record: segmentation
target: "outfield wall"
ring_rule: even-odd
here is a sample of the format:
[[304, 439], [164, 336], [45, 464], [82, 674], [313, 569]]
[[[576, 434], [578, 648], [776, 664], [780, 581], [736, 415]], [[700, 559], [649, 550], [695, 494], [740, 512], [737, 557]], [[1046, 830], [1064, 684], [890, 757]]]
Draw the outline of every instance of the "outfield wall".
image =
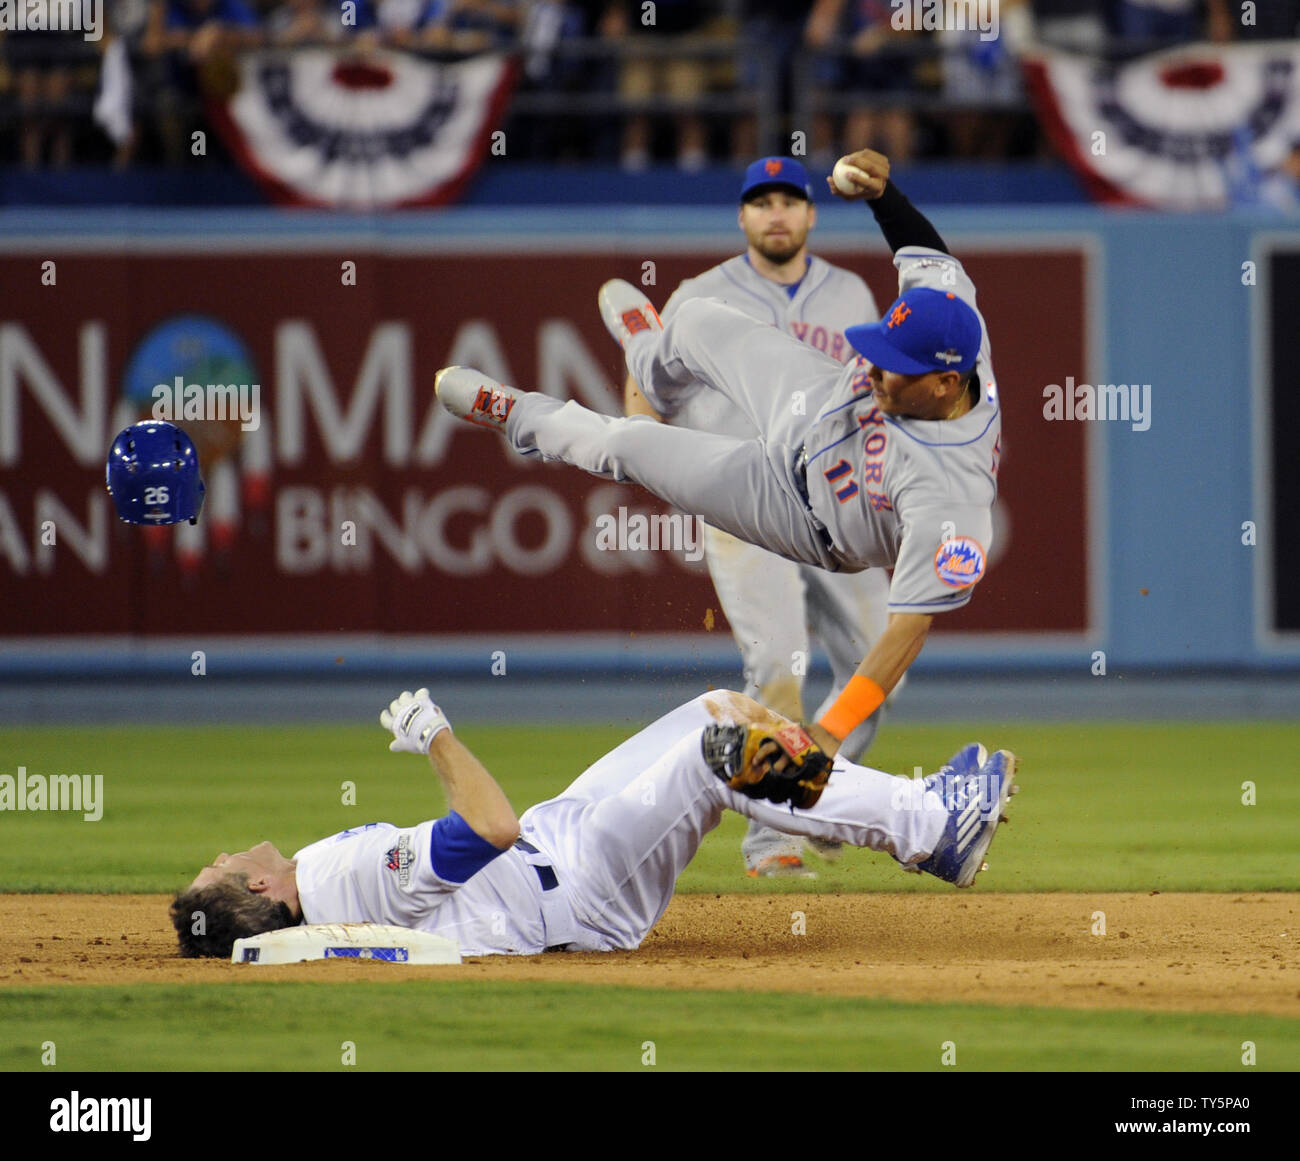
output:
[[[429, 405], [433, 370], [460, 361], [612, 411], [619, 364], [591, 304], [604, 277], [655, 275], [651, 293], [661, 302], [680, 278], [735, 250], [727, 210], [549, 210], [466, 210], [372, 220], [272, 213], [9, 213], [0, 222], [0, 575], [0, 674], [187, 672], [194, 649], [226, 672], [398, 667], [417, 654], [450, 671], [486, 669], [499, 649], [533, 669], [650, 671], [733, 657], [710, 587], [688, 551], [607, 551], [597, 542], [601, 516], [653, 516], [642, 493], [519, 461], [481, 433], [459, 429]], [[1270, 396], [1300, 295], [1300, 232], [1270, 219], [1154, 217], [1065, 208], [934, 212], [935, 221], [980, 285], [1007, 416], [995, 564], [968, 609], [941, 619], [919, 667], [1091, 669], [1103, 651], [1108, 669], [1299, 668], [1294, 517], [1271, 494], [1284, 485], [1300, 420], [1286, 391]], [[103, 451], [129, 409], [122, 398], [181, 372], [189, 382], [215, 367], [244, 367], [262, 388], [259, 431], [215, 424], [204, 466], [211, 493], [200, 532], [147, 538], [115, 522], [101, 487]], [[824, 206], [815, 249], [863, 274], [883, 307], [895, 289], [886, 251], [865, 214]], [[1134, 387], [1105, 397], [1135, 407], [1124, 420], [1080, 420], [1081, 384]], [[1060, 385], [1061, 409], [1047, 408], [1047, 385]], [[55, 546], [42, 543], [49, 520], [62, 532]], [[334, 532], [351, 519], [355, 544]], [[834, 351], [835, 335], [806, 337]]]

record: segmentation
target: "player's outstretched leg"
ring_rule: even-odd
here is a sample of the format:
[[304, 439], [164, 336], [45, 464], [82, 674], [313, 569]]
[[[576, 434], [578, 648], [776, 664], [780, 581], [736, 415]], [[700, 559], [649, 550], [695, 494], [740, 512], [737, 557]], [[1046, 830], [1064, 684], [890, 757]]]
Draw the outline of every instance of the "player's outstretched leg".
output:
[[614, 279], [603, 284], [598, 293], [598, 305], [602, 319], [611, 336], [624, 348], [632, 336], [640, 333], [661, 332], [664, 328], [659, 315], [648, 297], [631, 284], [621, 279]]
[[[598, 308], [603, 322], [611, 337], [623, 348], [631, 371], [632, 352], [628, 343], [635, 337], [649, 335], [658, 337], [664, 332], [664, 324], [650, 299], [635, 286], [621, 279], [612, 279], [602, 285], [597, 296]], [[677, 412], [686, 396], [711, 384], [701, 381], [688, 384], [670, 384], [666, 382], [642, 381], [638, 376], [636, 380], [638, 388], [659, 414], [666, 416]]]
[[527, 393], [502, 384], [472, 368], [453, 366], [441, 369], [435, 377], [435, 394], [444, 407], [454, 415], [476, 425], [505, 434], [507, 420], [516, 402]]
[[[1005, 749], [988, 757], [983, 747], [973, 742], [957, 753], [936, 773], [918, 780], [897, 778], [838, 759], [819, 799], [809, 809], [793, 810], [781, 803], [765, 801], [728, 789], [728, 806], [754, 820], [790, 834], [839, 840], [853, 845], [888, 851], [909, 871], [923, 871], [961, 887], [969, 887], [986, 864], [984, 860], [1000, 822], [1005, 822], [1008, 800], [1018, 789], [1014, 781], [1016, 757]], [[720, 781], [730, 784], [735, 774], [736, 762], [718, 758], [705, 730], [705, 762]]]
[[[524, 831], [553, 856], [578, 913], [596, 916], [610, 947], [637, 947], [663, 913], [678, 877], [728, 808], [794, 835], [827, 837], [891, 854], [906, 870], [923, 866], [948, 879], [951, 821], [940, 778], [980, 777], [972, 763], [982, 757], [981, 747], [968, 747], [930, 780], [909, 779], [838, 761], [822, 794], [809, 809], [752, 798], [729, 787], [737, 753], [749, 747], [725, 744], [739, 722], [769, 732], [794, 726], [738, 694], [719, 690], [681, 707], [601, 759], [559, 797], [534, 807], [523, 815]], [[1001, 814], [994, 812], [974, 842], [965, 842], [961, 859], [981, 861]], [[1006, 799], [993, 795], [1000, 809]]]
[[791, 335], [717, 299], [688, 299], [665, 325], [649, 300], [635, 285], [614, 279], [602, 287], [597, 300], [606, 328], [624, 350], [628, 369], [645, 397], [662, 415], [674, 414], [689, 396], [706, 387], [720, 393], [767, 441], [801, 447], [818, 413], [837, 396], [837, 387], [847, 391], [844, 365]]
[[442, 405], [460, 418], [503, 434], [519, 452], [559, 460], [606, 479], [635, 481], [662, 499], [742, 539], [794, 560], [833, 570], [842, 566], [827, 536], [810, 512], [795, 449], [757, 440], [746, 440], [664, 425], [644, 417], [614, 418], [545, 394], [508, 387], [469, 367], [449, 367], [437, 372], [434, 389]]

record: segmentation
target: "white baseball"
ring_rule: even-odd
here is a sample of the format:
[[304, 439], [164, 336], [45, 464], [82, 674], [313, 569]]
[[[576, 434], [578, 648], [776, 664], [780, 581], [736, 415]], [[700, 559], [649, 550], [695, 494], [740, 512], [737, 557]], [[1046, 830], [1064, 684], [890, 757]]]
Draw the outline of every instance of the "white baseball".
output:
[[832, 174], [832, 182], [839, 191], [847, 195], [853, 195], [863, 192], [862, 188], [855, 183], [850, 175], [856, 176], [865, 180], [869, 180], [869, 175], [860, 168], [848, 163], [846, 159], [841, 159], [835, 164]]

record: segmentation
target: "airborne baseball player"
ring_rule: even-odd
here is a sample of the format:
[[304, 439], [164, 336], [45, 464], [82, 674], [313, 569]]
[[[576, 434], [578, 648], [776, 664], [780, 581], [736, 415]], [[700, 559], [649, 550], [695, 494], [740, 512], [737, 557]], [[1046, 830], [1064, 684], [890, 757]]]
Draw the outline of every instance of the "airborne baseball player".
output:
[[901, 293], [881, 322], [850, 327], [845, 336], [870, 367], [843, 366], [822, 352], [715, 299], [686, 301], [665, 327], [646, 296], [624, 281], [607, 282], [598, 297], [606, 327], [623, 346], [630, 371], [655, 410], [670, 412], [695, 392], [716, 391], [748, 418], [761, 437], [744, 439], [658, 424], [639, 417], [613, 419], [559, 399], [502, 385], [469, 368], [444, 368], [435, 379], [438, 397], [453, 414], [502, 433], [520, 451], [563, 461], [605, 478], [636, 481], [661, 498], [734, 535], [797, 561], [834, 571], [892, 567], [887, 626], [833, 705], [808, 730], [831, 753], [883, 703], [922, 648], [935, 614], [963, 607], [987, 569], [1000, 449], [1001, 415], [986, 326], [975, 306], [975, 286], [935, 229], [889, 179], [888, 159], [863, 149], [845, 159], [862, 172], [851, 179], [867, 201], [894, 255]]
[[287, 858], [267, 841], [239, 853], [218, 855], [172, 903], [171, 912], [182, 956], [231, 956], [234, 940], [301, 923], [382, 923], [417, 929], [453, 939], [465, 956], [637, 948], [671, 901], [677, 878], [727, 808], [795, 835], [827, 838], [890, 853], [908, 871], [927, 872], [961, 887], [972, 885], [1014, 790], [1015, 756], [970, 743], [928, 779], [904, 779], [825, 755], [801, 728], [740, 694], [722, 690], [698, 697], [656, 721], [597, 761], [559, 796], [516, 816], [505, 793], [479, 760], [456, 738], [445, 715], [423, 689], [396, 698], [379, 718], [393, 736], [389, 750], [427, 755], [446, 792], [449, 814], [405, 828], [377, 822], [321, 839]]
[[[813, 565], [794, 563], [705, 523], [702, 540], [710, 576], [741, 652], [748, 694], [787, 718], [803, 719], [803, 667], [796, 659], [809, 657], [810, 634], [825, 647], [832, 670], [832, 687], [817, 716], [830, 708], [886, 625], [889, 581], [883, 569], [830, 572]], [[797, 160], [768, 156], [749, 165], [741, 185], [738, 223], [746, 238], [746, 251], [680, 283], [659, 314], [668, 324], [686, 300], [713, 297], [796, 337], [842, 363], [859, 360], [844, 332], [852, 326], [880, 317], [872, 292], [858, 275], [810, 254], [807, 243], [817, 215], [808, 172]], [[644, 414], [678, 426], [749, 439], [761, 436], [744, 414], [717, 391], [701, 390], [685, 395], [675, 409], [663, 415], [652, 409], [630, 375], [625, 386], [626, 414]], [[756, 876], [806, 875], [804, 841], [751, 822], [741, 848], [748, 875]], [[869, 751], [884, 710], [874, 713], [844, 741], [843, 752], [857, 762]], [[838, 856], [839, 845], [811, 841], [807, 845], [825, 859]]]

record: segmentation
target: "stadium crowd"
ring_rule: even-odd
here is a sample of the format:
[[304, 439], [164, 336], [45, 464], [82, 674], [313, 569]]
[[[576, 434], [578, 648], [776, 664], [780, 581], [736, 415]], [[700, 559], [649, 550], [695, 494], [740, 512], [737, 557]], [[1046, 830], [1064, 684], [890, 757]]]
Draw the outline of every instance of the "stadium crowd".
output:
[[1200, 39], [1289, 38], [1300, 32], [1300, 0], [1275, 0], [1259, 5], [1254, 25], [1243, 25], [1229, 0], [999, 0], [999, 36], [987, 40], [976, 30], [898, 31], [891, 20], [903, 0], [658, 0], [649, 26], [641, 0], [359, 0], [348, 6], [337, 0], [111, 0], [105, 39], [87, 42], [78, 32], [10, 31], [0, 43], [0, 164], [60, 168], [75, 164], [213, 164], [221, 152], [195, 159], [189, 135], [205, 124], [202, 96], [232, 90], [234, 55], [251, 48], [333, 45], [360, 53], [386, 48], [447, 58], [489, 51], [517, 52], [526, 65], [511, 117], [524, 128], [522, 155], [534, 160], [617, 161], [632, 170], [671, 160], [684, 169], [751, 157], [802, 129], [810, 159], [823, 164], [844, 140], [877, 147], [900, 162], [919, 157], [1007, 158], [1033, 156], [1044, 149], [1023, 95], [1015, 52], [1031, 40], [1097, 54], [1123, 55]]

